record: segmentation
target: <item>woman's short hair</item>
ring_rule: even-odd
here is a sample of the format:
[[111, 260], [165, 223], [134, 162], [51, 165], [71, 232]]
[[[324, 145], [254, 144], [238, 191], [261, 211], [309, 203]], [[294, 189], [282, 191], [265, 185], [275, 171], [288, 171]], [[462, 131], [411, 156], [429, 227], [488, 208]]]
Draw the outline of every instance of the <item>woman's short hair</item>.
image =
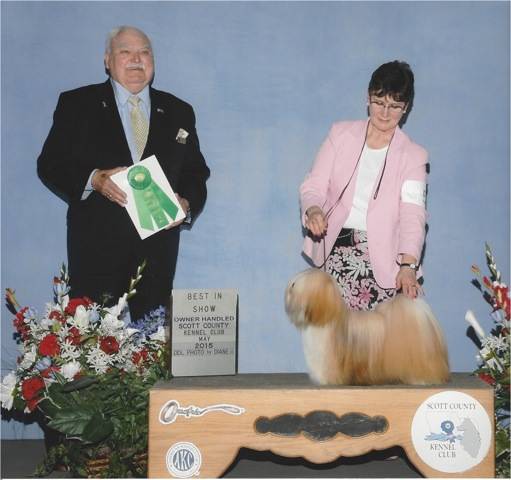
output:
[[368, 89], [369, 94], [379, 97], [384, 97], [388, 95], [396, 101], [401, 101], [408, 104], [412, 102], [414, 94], [414, 75], [408, 63], [396, 60], [384, 64], [378, 67], [372, 74]]

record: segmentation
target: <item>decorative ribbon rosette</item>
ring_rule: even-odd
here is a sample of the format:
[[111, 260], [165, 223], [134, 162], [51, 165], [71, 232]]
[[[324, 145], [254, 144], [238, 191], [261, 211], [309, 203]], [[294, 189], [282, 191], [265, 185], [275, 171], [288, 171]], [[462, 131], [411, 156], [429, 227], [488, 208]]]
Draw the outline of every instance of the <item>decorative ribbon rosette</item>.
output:
[[169, 225], [182, 219], [186, 216], [156, 157], [152, 155], [126, 170], [117, 173], [110, 178], [127, 194], [126, 209], [136, 228], [141, 238], [144, 239], [156, 233]]
[[145, 166], [137, 165], [130, 170], [128, 174], [128, 180], [129, 184], [133, 190], [134, 197], [140, 223], [141, 226], [149, 230], [154, 230], [151, 218], [153, 218], [156, 224], [160, 228], [169, 224], [165, 212], [175, 221], [178, 211], [178, 207], [161, 189], [153, 180], [149, 171]]

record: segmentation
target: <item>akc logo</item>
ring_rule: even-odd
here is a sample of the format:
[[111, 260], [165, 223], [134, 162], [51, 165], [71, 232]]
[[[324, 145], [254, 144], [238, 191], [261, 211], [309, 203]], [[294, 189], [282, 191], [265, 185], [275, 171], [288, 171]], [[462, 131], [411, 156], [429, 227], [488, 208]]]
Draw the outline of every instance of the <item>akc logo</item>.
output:
[[175, 444], [167, 451], [166, 460], [167, 469], [174, 477], [183, 478], [187, 478], [198, 475], [202, 460], [199, 449], [193, 444], [188, 442], [180, 442]]
[[476, 399], [462, 392], [450, 391], [444, 391], [429, 397], [421, 405], [416, 412], [412, 424], [412, 439], [416, 452], [425, 463], [439, 471], [450, 473], [459, 473], [470, 469], [479, 464], [487, 456], [492, 440], [492, 429], [490, 420], [486, 411]]

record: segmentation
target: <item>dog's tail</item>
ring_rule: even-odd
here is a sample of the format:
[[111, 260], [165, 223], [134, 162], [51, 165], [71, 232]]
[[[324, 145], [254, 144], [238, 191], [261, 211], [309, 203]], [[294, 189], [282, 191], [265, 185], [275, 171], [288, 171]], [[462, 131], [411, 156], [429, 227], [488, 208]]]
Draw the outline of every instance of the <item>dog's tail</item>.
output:
[[421, 298], [413, 300], [403, 295], [399, 295], [385, 305], [386, 329], [385, 351], [383, 356], [385, 364], [384, 368], [392, 376], [396, 376], [395, 381], [410, 384], [440, 384], [449, 381], [450, 374], [447, 350], [442, 331], [429, 305]]

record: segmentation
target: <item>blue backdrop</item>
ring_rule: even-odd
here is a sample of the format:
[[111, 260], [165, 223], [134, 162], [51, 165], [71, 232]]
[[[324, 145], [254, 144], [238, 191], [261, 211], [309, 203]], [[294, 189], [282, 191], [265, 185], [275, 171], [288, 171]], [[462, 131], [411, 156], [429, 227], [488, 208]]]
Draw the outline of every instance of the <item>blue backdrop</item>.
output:
[[[65, 204], [46, 189], [36, 177], [36, 160], [47, 134], [59, 92], [105, 79], [102, 57], [106, 32], [118, 24], [135, 24], [152, 36], [156, 60], [155, 88], [170, 91], [194, 105], [202, 150], [212, 171], [206, 208], [192, 230], [183, 232], [175, 288], [236, 288], [239, 292], [239, 372], [286, 372], [306, 370], [299, 335], [286, 319], [283, 308], [283, 291], [290, 276], [307, 266], [300, 255], [302, 239], [298, 206], [298, 188], [333, 120], [366, 117], [366, 90], [371, 71], [381, 63], [398, 58], [409, 61], [416, 75], [416, 99], [404, 131], [430, 151], [429, 228], [424, 266], [426, 294], [447, 335], [453, 371], [474, 370], [476, 349], [466, 335], [465, 310], [472, 308], [489, 331], [488, 309], [471, 283], [473, 262], [484, 268], [484, 241], [490, 242], [506, 280], [509, 274], [509, 2], [2, 2], [2, 164], [2, 246], [2, 288], [16, 288], [19, 300], [42, 311], [51, 297], [51, 279], [66, 258], [65, 231]], [[2, 307], [2, 377], [14, 366], [18, 352], [12, 338], [11, 315]], [[3, 421], [3, 438], [40, 436], [38, 428]]]

